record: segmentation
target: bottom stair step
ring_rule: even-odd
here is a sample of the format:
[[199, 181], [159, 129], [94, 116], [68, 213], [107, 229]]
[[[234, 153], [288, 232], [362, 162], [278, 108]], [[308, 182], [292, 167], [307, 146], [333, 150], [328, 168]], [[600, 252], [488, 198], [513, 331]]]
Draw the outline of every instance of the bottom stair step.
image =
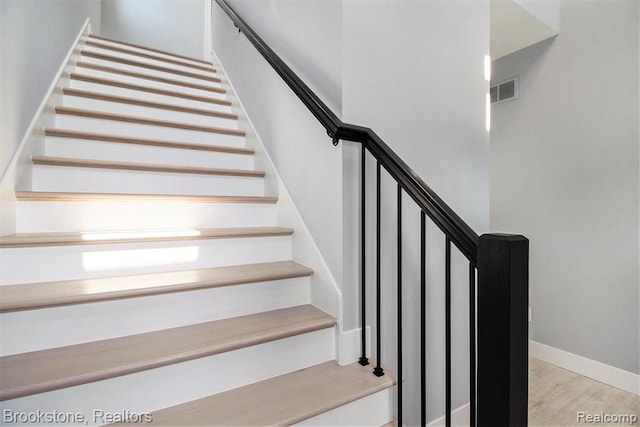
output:
[[339, 366], [334, 360], [311, 367], [276, 377], [215, 395], [161, 410], [151, 414], [154, 425], [289, 425], [301, 422], [395, 386], [395, 379], [389, 375], [378, 377], [372, 374], [371, 368], [361, 366], [357, 363], [346, 366]]

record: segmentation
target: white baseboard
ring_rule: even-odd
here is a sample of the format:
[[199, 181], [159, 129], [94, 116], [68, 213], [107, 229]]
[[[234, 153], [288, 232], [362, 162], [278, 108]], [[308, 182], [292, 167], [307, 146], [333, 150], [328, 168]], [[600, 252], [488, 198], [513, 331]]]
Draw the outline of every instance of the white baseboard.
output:
[[[341, 343], [342, 343], [338, 361], [342, 365], [347, 365], [358, 361], [361, 355], [361, 328], [346, 331], [341, 333]], [[367, 357], [370, 357], [371, 339], [371, 329], [368, 325], [366, 328], [367, 353]]]
[[593, 379], [631, 393], [640, 395], [640, 375], [630, 372], [596, 361], [556, 348], [530, 340], [529, 345], [529, 352], [530, 356]]
[[[467, 403], [452, 411], [451, 416], [451, 426], [466, 426], [470, 425], [469, 403]], [[445, 417], [443, 416], [427, 424], [427, 427], [436, 427], [445, 426]]]
[[207, 61], [212, 61], [213, 52], [212, 45], [213, 40], [212, 39], [213, 35], [212, 28], [212, 5], [211, 1], [205, 1], [204, 2], [204, 46], [203, 59]]

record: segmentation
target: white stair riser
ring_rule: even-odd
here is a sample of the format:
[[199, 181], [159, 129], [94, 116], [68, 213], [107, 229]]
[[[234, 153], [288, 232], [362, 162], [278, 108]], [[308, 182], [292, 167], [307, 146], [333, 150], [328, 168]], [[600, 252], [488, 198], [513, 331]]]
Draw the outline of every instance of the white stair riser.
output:
[[165, 329], [306, 304], [310, 302], [309, 278], [305, 277], [261, 283], [257, 283], [159, 295], [24, 311], [0, 314], [0, 332], [2, 356], [76, 344]]
[[386, 389], [326, 412], [297, 424], [299, 426], [319, 426], [382, 426], [392, 421], [394, 417], [393, 406], [393, 389]]
[[196, 125], [220, 127], [228, 129], [238, 129], [238, 120], [170, 110], [159, 108], [141, 106], [95, 99], [78, 96], [65, 96], [63, 98], [63, 105], [68, 107], [77, 108], [110, 113], [116, 112], [119, 114], [151, 118], [161, 120], [173, 121], [192, 124]]
[[204, 64], [198, 61], [194, 61], [189, 59], [178, 57], [171, 55], [149, 50], [144, 48], [140, 48], [129, 45], [124, 45], [120, 43], [116, 42], [109, 41], [101, 39], [96, 39], [89, 37], [84, 37], [81, 41], [85, 42], [89, 40], [105, 45], [128, 50], [141, 53], [148, 54], [162, 58], [166, 58], [171, 60], [175, 60], [183, 62], [200, 66], [207, 66], [207, 64]]
[[[231, 107], [202, 101], [187, 99], [168, 95], [164, 95], [137, 90], [124, 88], [103, 84], [87, 82], [75, 79], [70, 79], [70, 87], [77, 89], [103, 93], [111, 95], [129, 97], [154, 102], [168, 103], [193, 108], [199, 108], [212, 111], [217, 111], [231, 113]], [[220, 94], [212, 94], [206, 98], [220, 99], [225, 100], [224, 96]], [[146, 84], [145, 87], [154, 87], [150, 84]]]
[[[158, 89], [173, 91], [201, 96], [208, 96], [225, 99], [225, 95], [218, 92], [188, 87], [180, 84], [175, 84], [155, 81], [143, 78], [133, 77], [121, 74], [92, 69], [86, 67], [78, 66], [76, 68], [77, 72], [86, 75], [142, 86], [152, 86]], [[206, 81], [196, 83], [199, 85], [215, 88], [220, 88], [220, 84]]]
[[249, 170], [254, 169], [254, 156], [250, 155], [187, 149], [103, 141], [98, 141], [58, 137], [45, 137], [45, 154], [49, 156], [98, 160], [106, 160], [166, 165], [190, 166], [216, 168], [225, 168]]
[[[217, 77], [217, 73], [214, 69], [208, 70], [204, 70], [186, 65], [175, 64], [158, 59], [148, 58], [133, 54], [115, 51], [110, 49], [95, 46], [85, 45], [82, 50], [101, 54], [137, 62], [183, 71], [200, 74], [201, 75]], [[205, 66], [203, 63], [201, 66]]]
[[275, 226], [277, 219], [277, 207], [272, 204], [251, 204], [152, 202], [135, 203], [108, 201], [86, 202], [64, 202], [20, 201], [17, 205], [17, 233], [39, 232], [103, 230], [202, 228], [261, 226]]
[[[202, 78], [186, 76], [166, 71], [159, 71], [140, 66], [118, 63], [111, 61], [86, 56], [82, 56], [80, 59], [82, 62], [111, 67], [120, 69], [125, 71], [129, 71], [139, 73], [186, 82], [186, 83], [205, 84], [216, 84], [216, 82]], [[195, 70], [184, 70], [188, 72], [199, 75], [216, 77], [216, 74], [209, 74]], [[169, 63], [166, 68], [176, 68]]]
[[11, 248], [0, 248], [0, 257], [3, 267], [0, 273], [0, 284], [13, 284], [41, 282], [150, 273], [245, 264], [291, 260], [291, 238], [287, 236], [275, 237], [214, 239], [208, 239], [175, 242], [87, 245]]
[[178, 173], [117, 170], [93, 168], [35, 165], [32, 168], [32, 190], [37, 191], [51, 191], [101, 193], [177, 194], [239, 196], [264, 196], [264, 178]]
[[112, 134], [115, 135], [166, 140], [171, 141], [179, 140], [194, 143], [225, 146], [236, 147], [245, 147], [245, 138], [241, 136], [221, 134], [217, 133], [167, 127], [162, 126], [131, 123], [120, 121], [68, 115], [64, 114], [57, 114], [55, 119], [57, 128], [70, 129], [81, 131]]
[[137, 413], [154, 411], [211, 395], [328, 361], [334, 358], [334, 327], [319, 331], [177, 364], [96, 382], [26, 397], [0, 402], [0, 409], [5, 415], [6, 411], [21, 412], [79, 412], [85, 414], [89, 425], [102, 425], [108, 423], [106, 419], [92, 420], [93, 410], [116, 413], [126, 410]]

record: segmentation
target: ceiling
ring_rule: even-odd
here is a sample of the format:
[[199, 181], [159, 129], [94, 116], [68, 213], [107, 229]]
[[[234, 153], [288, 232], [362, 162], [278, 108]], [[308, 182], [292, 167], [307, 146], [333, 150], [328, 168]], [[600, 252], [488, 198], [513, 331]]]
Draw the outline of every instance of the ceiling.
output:
[[558, 34], [558, 24], [559, 4], [557, 0], [491, 0], [491, 58], [494, 60], [554, 36]]

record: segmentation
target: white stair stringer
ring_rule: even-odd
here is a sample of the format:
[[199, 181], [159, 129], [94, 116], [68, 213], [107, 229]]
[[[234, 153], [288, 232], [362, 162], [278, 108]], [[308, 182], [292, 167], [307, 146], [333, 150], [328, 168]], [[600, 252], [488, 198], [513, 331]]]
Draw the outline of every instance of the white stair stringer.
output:
[[91, 418], [94, 410], [116, 414], [127, 410], [134, 413], [145, 413], [193, 400], [327, 361], [335, 358], [335, 327], [321, 330], [189, 361], [81, 385], [0, 402], [0, 411], [27, 412], [38, 410], [45, 412], [69, 412], [85, 414], [89, 425], [101, 425], [109, 423], [103, 419], [95, 421]]
[[[266, 171], [267, 175], [273, 177], [273, 180], [268, 181], [267, 194], [278, 193], [278, 220], [282, 223], [295, 229], [296, 233], [292, 236], [295, 259], [313, 269], [314, 273], [311, 279], [312, 283], [311, 287], [312, 303], [321, 309], [337, 317], [340, 334], [337, 338], [339, 354], [342, 355], [343, 346], [342, 339], [342, 293], [332, 272], [305, 222], [295, 204], [292, 197], [279, 174], [271, 157], [267, 151], [250, 118], [246, 113], [241, 101], [237, 96], [231, 81], [227, 77], [222, 64], [218, 60], [213, 63], [221, 69], [220, 74], [222, 78], [222, 86], [226, 89], [233, 106], [233, 112], [241, 117], [241, 126], [247, 130], [246, 143], [248, 148], [254, 149], [257, 166]], [[347, 364], [356, 361], [343, 359], [341, 355], [338, 363]]]

